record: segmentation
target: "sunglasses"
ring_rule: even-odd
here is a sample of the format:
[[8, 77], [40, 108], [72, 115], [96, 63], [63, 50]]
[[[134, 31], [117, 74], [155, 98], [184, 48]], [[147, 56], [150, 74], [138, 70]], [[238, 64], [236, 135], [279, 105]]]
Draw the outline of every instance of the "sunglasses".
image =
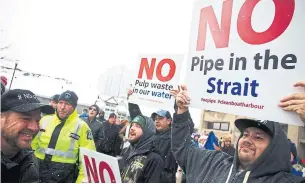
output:
[[97, 109], [93, 108], [89, 108], [89, 110], [97, 111]]

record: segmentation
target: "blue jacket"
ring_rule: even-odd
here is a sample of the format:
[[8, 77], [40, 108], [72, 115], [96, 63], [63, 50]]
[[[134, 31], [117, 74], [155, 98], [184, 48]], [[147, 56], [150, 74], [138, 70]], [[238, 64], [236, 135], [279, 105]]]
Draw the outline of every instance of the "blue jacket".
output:
[[206, 148], [204, 149], [211, 150], [215, 150], [214, 145], [215, 144], [218, 148], [219, 146], [219, 144], [217, 138], [214, 133], [213, 131], [209, 133], [207, 140], [204, 147]]

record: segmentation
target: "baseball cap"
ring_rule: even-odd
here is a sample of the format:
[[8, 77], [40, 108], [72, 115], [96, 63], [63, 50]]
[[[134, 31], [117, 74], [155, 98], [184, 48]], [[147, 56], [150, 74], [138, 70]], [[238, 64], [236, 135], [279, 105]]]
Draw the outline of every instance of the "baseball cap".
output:
[[172, 119], [171, 116], [170, 112], [165, 110], [160, 110], [156, 112], [151, 115], [151, 118], [154, 119], [155, 119], [156, 115], [160, 116], [161, 117], [166, 117], [168, 119]]
[[244, 119], [237, 119], [235, 122], [235, 126], [238, 128], [241, 133], [243, 133], [245, 129], [251, 127], [255, 127], [259, 129], [260, 129], [268, 134], [272, 137], [273, 137], [274, 131], [274, 123], [277, 123], [272, 121], [266, 120], [262, 120]]
[[22, 113], [25, 112], [29, 112], [38, 109], [40, 109], [42, 113], [53, 114], [55, 110], [49, 105], [44, 104], [39, 101], [34, 93], [28, 90], [18, 89], [13, 89], [15, 90], [11, 90], [4, 94], [1, 98], [1, 112], [4, 112], [9, 110]]

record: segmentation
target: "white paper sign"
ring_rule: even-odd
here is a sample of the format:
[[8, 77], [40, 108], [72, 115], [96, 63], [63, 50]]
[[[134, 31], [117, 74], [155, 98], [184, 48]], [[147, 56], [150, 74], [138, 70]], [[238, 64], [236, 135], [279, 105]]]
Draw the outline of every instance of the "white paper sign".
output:
[[165, 109], [173, 107], [175, 99], [170, 95], [170, 90], [177, 88], [179, 81], [179, 75], [181, 67], [181, 63], [183, 62], [184, 56], [175, 54], [147, 54], [143, 55], [140, 55], [138, 59], [139, 64], [138, 65], [136, 78], [133, 82], [133, 95], [130, 95], [129, 102], [145, 106], [152, 107], [164, 108]]
[[80, 148], [80, 152], [85, 175], [86, 178], [89, 183], [121, 183], [121, 179], [119, 167], [117, 158], [100, 153], [84, 148]]
[[265, 120], [271, 120], [288, 124], [303, 125], [296, 113], [288, 113], [278, 107], [281, 98], [296, 92], [305, 92], [300, 88], [293, 88], [294, 83], [305, 80], [305, 54], [304, 50], [305, 36], [305, 0], [268, 0], [262, 1], [246, 0], [228, 0], [224, 1], [207, 0], [196, 2], [194, 8], [189, 51], [187, 62], [186, 82], [192, 99], [191, 106], [196, 108], [228, 113]]

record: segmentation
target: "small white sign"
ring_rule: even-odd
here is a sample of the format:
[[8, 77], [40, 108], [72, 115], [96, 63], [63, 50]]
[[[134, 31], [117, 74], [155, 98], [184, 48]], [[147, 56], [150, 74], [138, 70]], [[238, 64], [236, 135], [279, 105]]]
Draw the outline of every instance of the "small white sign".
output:
[[84, 170], [85, 176], [88, 182], [91, 183], [121, 183], [121, 179], [119, 167], [117, 158], [113, 157], [84, 148], [80, 148], [80, 153]]
[[173, 108], [175, 98], [170, 95], [170, 90], [177, 88], [179, 81], [179, 75], [182, 63], [185, 56], [176, 54], [146, 54], [144, 55], [140, 55], [138, 61], [137, 76], [133, 83], [133, 95], [130, 95], [129, 102], [141, 105], [150, 107], [152, 106], [160, 108]]

